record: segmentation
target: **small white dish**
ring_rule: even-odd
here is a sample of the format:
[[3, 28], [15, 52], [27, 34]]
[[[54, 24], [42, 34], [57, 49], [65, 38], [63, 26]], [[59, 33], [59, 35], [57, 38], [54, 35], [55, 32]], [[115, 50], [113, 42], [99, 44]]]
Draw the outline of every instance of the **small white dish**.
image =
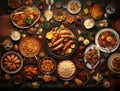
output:
[[14, 41], [18, 41], [21, 37], [21, 36], [20, 32], [15, 30], [16, 31], [12, 31], [10, 34], [11, 39]]

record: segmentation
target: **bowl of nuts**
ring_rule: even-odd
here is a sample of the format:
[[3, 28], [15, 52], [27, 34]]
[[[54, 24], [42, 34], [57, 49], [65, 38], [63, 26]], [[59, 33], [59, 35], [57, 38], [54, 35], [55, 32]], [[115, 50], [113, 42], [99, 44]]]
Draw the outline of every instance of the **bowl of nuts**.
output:
[[39, 67], [40, 71], [44, 74], [52, 74], [56, 69], [56, 64], [55, 60], [49, 57], [45, 57], [41, 59], [39, 63]]

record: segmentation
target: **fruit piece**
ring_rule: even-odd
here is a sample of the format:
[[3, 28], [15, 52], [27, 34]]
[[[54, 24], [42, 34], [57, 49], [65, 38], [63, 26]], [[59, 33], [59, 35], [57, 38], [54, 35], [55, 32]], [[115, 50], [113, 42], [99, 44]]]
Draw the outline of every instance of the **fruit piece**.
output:
[[38, 55], [41, 57], [45, 57], [45, 53], [43, 52], [42, 52]]
[[47, 32], [46, 37], [48, 39], [52, 39], [53, 37], [53, 33], [51, 32]]
[[5, 74], [4, 76], [6, 80], [10, 80], [11, 78], [9, 74]]
[[40, 14], [38, 13], [40, 12], [36, 9], [32, 12], [36, 15]]
[[40, 17], [40, 21], [42, 24], [45, 20], [44, 17]]
[[89, 11], [86, 7], [84, 10], [84, 14], [88, 14], [89, 12]]
[[87, 39], [86, 39], [83, 41], [84, 45], [87, 45], [91, 42]]
[[42, 3], [39, 4], [39, 9], [42, 10], [44, 9], [44, 4]]
[[112, 37], [111, 36], [107, 36], [106, 40], [107, 42], [111, 42], [112, 41]]
[[45, 82], [50, 82], [52, 77], [50, 76], [52, 75], [45, 75], [44, 74], [43, 79]]
[[64, 84], [64, 86], [69, 86], [71, 84], [67, 81], [65, 81]]
[[60, 29], [64, 29], [64, 25], [62, 25], [61, 24]]
[[17, 50], [19, 49], [17, 44], [15, 44], [13, 48], [15, 51], [19, 51]]

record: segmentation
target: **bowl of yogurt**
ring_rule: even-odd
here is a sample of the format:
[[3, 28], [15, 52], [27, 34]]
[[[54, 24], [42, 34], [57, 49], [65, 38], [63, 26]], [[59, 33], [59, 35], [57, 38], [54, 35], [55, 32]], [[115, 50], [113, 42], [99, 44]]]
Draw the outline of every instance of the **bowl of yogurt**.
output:
[[13, 41], [18, 41], [21, 37], [21, 35], [19, 31], [15, 30], [13, 31], [11, 31], [10, 36]]

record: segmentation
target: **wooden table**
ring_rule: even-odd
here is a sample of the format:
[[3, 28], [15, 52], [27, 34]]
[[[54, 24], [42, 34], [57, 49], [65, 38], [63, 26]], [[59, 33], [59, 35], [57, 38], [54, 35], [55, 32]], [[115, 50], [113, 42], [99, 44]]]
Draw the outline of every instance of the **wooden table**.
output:
[[[10, 14], [13, 10], [10, 9], [7, 4], [7, 0], [5, 0], [3, 4], [5, 6], [0, 6], [1, 7], [0, 10], [1, 11], [0, 16], [0, 34], [0, 43], [1, 43], [7, 38], [9, 38], [9, 34], [11, 30], [16, 29], [20, 30], [19, 29], [19, 28], [14, 27], [10, 20]], [[27, 89], [31, 88], [31, 82], [28, 81], [24, 79], [24, 81], [22, 85], [18, 86], [13, 85], [11, 79], [10, 81], [6, 81], [4, 78], [4, 73], [3, 71], [1, 77], [3, 78], [0, 81], [0, 88], [15, 88], [22, 89], [27, 88]], [[45, 83], [42, 81], [37, 80], [40, 84], [40, 88], [78, 88], [78, 87], [73, 81], [73, 80], [70, 81], [70, 85], [69, 87], [65, 87], [62, 80], [58, 79], [59, 80], [55, 83], [49, 82], [51, 83]], [[112, 74], [108, 76], [110, 77], [106, 77], [106, 79], [110, 79], [111, 83], [111, 87], [110, 89], [114, 88], [113, 86], [119, 87], [117, 86], [120, 82], [116, 81], [119, 80], [114, 77], [118, 77], [120, 81], [120, 76], [110, 72], [107, 66], [105, 65], [106, 66], [106, 71], [104, 71], [101, 73], [108, 71]], [[101, 85], [98, 85], [94, 83], [95, 82], [90, 79], [92, 79], [92, 75], [89, 75], [89, 80], [85, 86], [80, 87], [81, 89], [88, 88], [94, 88], [99, 89], [101, 88], [103, 90]], [[79, 29], [85, 31], [87, 31], [86, 30], [83, 25], [83, 21], [88, 17], [90, 17], [91, 16], [87, 15], [83, 17], [82, 20], [81, 24], [78, 26], [77, 26], [73, 23], [68, 25], [71, 26], [76, 32]], [[69, 59], [75, 62], [76, 66], [79, 63], [81, 59], [83, 63], [83, 58], [80, 58], [76, 56], [76, 52], [75, 54], [68, 58]], [[98, 3], [103, 6], [104, 9], [109, 2], [110, 4], [110, 0], [93, 0], [93, 3]], [[111, 26], [113, 20], [120, 17], [120, 13], [117, 13], [111, 18], [109, 19], [108, 20]], [[96, 27], [90, 30], [95, 37], [96, 32], [100, 30], [102, 28], [98, 27]], [[45, 53], [47, 57], [48, 56], [49, 56], [44, 49], [44, 38], [43, 38], [39, 40], [43, 41], [42, 42], [42, 49], [41, 51]], [[80, 1], [82, 4], [82, 8], [81, 13], [83, 10], [86, 6], [86, 1], [88, 0], [80, 0]], [[0, 49], [2, 50], [1, 53], [0, 58], [6, 51], [1, 45]], [[38, 6], [40, 2], [39, 0], [33, 0], [35, 5], [38, 7]], [[85, 70], [89, 73], [90, 71], [84, 64], [84, 70]], [[47, 7], [45, 3], [45, 9], [43, 10], [41, 10], [41, 15], [43, 16], [44, 11]], [[28, 61], [31, 60], [36, 60], [35, 58], [27, 59], [23, 57], [24, 59]], [[100, 64], [95, 70], [97, 71], [95, 72], [101, 72], [99, 69]], [[62, 3], [67, 4], [67, 0], [61, 0]], [[52, 11], [54, 11], [56, 9], [54, 4], [52, 7]], [[49, 30], [50, 29], [44, 29], [42, 36], [45, 32]], [[23, 74], [21, 69], [21, 71], [16, 74]], [[66, 11], [67, 15], [69, 15], [71, 14], [67, 12], [65, 8], [64, 10]], [[119, 49], [115, 52], [120, 52], [120, 48], [117, 48]], [[22, 5], [24, 5], [24, 0], [22, 0]], [[67, 24], [69, 24], [65, 21], [61, 22]], [[42, 75], [44, 75], [40, 72], [37, 74]], [[56, 63], [57, 63], [60, 61], [56, 59]], [[38, 55], [39, 60], [36, 61], [39, 61], [41, 59]], [[53, 75], [57, 77], [55, 73], [51, 75]], [[15, 76], [13, 75], [11, 75], [11, 78]], [[119, 7], [118, 9], [118, 12], [120, 11]], [[78, 15], [74, 15], [75, 18]], [[27, 31], [23, 31], [26, 33], [27, 35]], [[16, 45], [19, 42], [15, 42]], [[108, 57], [107, 56], [105, 60], [107, 60]], [[82, 70], [78, 70], [79, 73]], [[60, 22], [55, 22], [55, 24], [58, 23]], [[55, 2], [56, 4], [57, 0]], [[25, 61], [24, 64], [26, 63]], [[96, 22], [98, 22], [97, 20]], [[38, 23], [40, 23], [39, 21]], [[109, 27], [111, 27], [110, 25]], [[117, 76], [114, 76], [115, 75]]]

